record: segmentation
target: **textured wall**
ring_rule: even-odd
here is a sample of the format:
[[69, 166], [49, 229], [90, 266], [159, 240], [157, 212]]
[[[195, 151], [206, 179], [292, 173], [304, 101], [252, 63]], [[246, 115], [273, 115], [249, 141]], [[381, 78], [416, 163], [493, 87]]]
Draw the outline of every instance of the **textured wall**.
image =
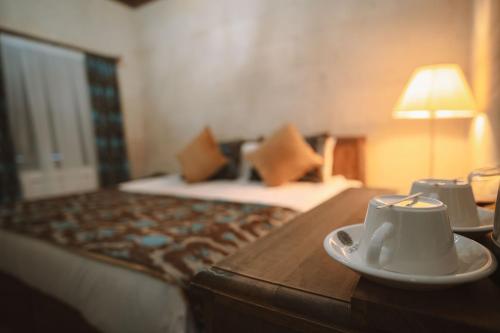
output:
[[141, 175], [144, 170], [144, 110], [142, 98], [141, 70], [136, 48], [137, 36], [133, 10], [114, 1], [99, 0], [0, 0], [0, 27], [6, 28], [56, 41], [75, 45], [102, 53], [121, 57], [119, 72], [119, 81], [122, 97], [127, 143], [132, 166], [133, 175]]
[[[413, 69], [420, 65], [444, 62], [459, 63], [469, 75], [470, 34], [473, 2], [468, 0], [272, 0], [167, 0], [160, 0], [138, 10], [137, 18], [141, 43], [141, 56], [144, 61], [147, 108], [147, 167], [149, 171], [178, 169], [174, 153], [205, 125], [210, 125], [221, 140], [267, 134], [285, 122], [293, 122], [305, 133], [329, 130], [335, 134], [362, 134], [367, 136], [367, 185], [391, 187], [405, 192], [413, 179], [428, 176], [428, 124], [424, 121], [391, 120], [391, 111]], [[455, 177], [465, 175], [470, 167], [470, 153], [467, 149], [469, 121], [444, 120], [437, 123], [436, 176]]]
[[500, 165], [500, 0], [476, 0], [474, 10], [473, 47], [473, 85], [477, 99], [479, 108], [482, 114], [476, 118], [471, 127], [470, 138], [474, 167], [483, 167], [489, 165]]

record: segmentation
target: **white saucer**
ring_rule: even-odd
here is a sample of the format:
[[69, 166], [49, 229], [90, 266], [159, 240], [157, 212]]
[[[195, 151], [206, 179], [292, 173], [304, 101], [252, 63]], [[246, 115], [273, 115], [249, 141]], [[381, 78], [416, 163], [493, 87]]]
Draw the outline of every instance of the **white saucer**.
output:
[[493, 233], [492, 232], [489, 236], [493, 246], [492, 247], [492, 251], [497, 258], [500, 257], [500, 244], [496, 239]]
[[477, 207], [480, 224], [479, 226], [466, 227], [452, 226], [452, 231], [460, 233], [484, 233], [493, 230], [494, 216], [494, 211], [481, 207]]
[[359, 241], [363, 231], [363, 224], [357, 224], [340, 228], [335, 230], [326, 236], [323, 244], [326, 251], [332, 258], [364, 276], [367, 278], [383, 284], [395, 287], [409, 289], [436, 289], [449, 287], [456, 285], [474, 281], [484, 278], [493, 273], [497, 266], [496, 260], [489, 250], [480, 244], [468, 238], [455, 234], [453, 234], [459, 260], [459, 268], [455, 273], [435, 276], [406, 274], [389, 271], [367, 265], [361, 257], [358, 250]]

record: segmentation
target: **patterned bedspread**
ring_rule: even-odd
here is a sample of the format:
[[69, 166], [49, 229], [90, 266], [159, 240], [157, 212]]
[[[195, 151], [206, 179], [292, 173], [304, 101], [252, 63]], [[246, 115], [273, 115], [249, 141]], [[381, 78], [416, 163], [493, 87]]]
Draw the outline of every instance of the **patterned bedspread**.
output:
[[38, 238], [88, 256], [148, 273], [154, 276], [184, 287], [195, 273], [212, 264], [288, 221], [298, 213], [289, 209], [263, 205], [214, 201], [166, 196], [128, 193], [115, 190], [104, 190], [96, 192], [34, 201], [21, 202], [13, 206], [0, 207], [0, 227], [19, 233]]

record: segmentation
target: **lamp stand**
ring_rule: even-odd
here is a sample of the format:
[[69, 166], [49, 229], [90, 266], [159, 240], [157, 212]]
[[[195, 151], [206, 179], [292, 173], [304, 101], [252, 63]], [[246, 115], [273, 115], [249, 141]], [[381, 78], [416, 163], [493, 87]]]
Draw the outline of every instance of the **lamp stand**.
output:
[[429, 149], [429, 177], [433, 179], [434, 173], [434, 165], [435, 145], [435, 119], [434, 114], [432, 111], [429, 120], [430, 139], [429, 144], [430, 142]]

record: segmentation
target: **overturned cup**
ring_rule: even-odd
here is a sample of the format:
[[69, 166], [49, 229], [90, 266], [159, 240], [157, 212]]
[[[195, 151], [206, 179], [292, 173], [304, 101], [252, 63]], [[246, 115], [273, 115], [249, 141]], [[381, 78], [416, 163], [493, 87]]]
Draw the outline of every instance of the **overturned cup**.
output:
[[439, 200], [418, 195], [410, 197], [401, 195], [386, 195], [373, 198], [369, 203], [364, 223], [363, 235], [360, 242], [359, 249], [361, 255], [369, 266], [406, 274], [427, 275], [442, 275], [452, 273], [458, 269], [458, 259], [446, 206]]

